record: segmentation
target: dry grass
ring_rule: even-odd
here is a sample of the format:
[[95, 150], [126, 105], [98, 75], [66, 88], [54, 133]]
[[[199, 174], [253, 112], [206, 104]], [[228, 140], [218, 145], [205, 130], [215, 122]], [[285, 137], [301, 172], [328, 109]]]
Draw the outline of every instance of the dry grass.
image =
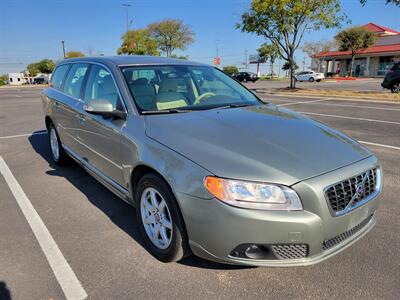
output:
[[400, 94], [396, 94], [388, 92], [376, 92], [358, 91], [344, 90], [312, 89], [299, 89], [279, 88], [275, 88], [277, 89], [272, 89], [272, 93], [289, 93], [305, 95], [321, 96], [338, 97], [349, 97], [363, 99], [371, 99], [376, 100], [389, 101], [400, 102]]

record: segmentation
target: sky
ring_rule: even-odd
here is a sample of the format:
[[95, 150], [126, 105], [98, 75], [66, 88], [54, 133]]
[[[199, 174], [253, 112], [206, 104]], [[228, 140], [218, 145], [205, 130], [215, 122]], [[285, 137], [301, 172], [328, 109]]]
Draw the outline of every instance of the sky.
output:
[[[61, 40], [65, 40], [66, 51], [74, 50], [95, 55], [115, 55], [117, 49], [121, 44], [121, 37], [126, 30], [126, 23], [124, 3], [130, 4], [129, 11], [130, 29], [144, 28], [150, 23], [167, 18], [181, 19], [196, 33], [195, 42], [184, 51], [176, 51], [176, 54], [188, 55], [190, 60], [212, 64], [218, 45], [222, 66], [231, 64], [244, 65], [245, 53], [254, 54], [259, 46], [267, 40], [262, 37], [242, 32], [234, 27], [240, 20], [240, 15], [250, 7], [250, 0], [106, 0], [1, 0], [0, 13], [0, 74], [23, 71], [27, 64], [46, 58], [57, 60], [62, 58]], [[390, 5], [385, 5], [386, 0], [369, 0], [363, 8], [358, 0], [341, 0], [342, 12], [346, 14], [351, 21], [351, 25], [361, 25], [372, 22], [400, 31], [400, 8]], [[339, 29], [308, 32], [303, 41], [331, 40]], [[304, 54], [299, 50], [295, 58], [301, 67]], [[261, 72], [266, 72], [269, 66], [262, 66]], [[310, 64], [308, 56], [306, 58], [306, 67]], [[343, 27], [351, 26], [343, 23]]]

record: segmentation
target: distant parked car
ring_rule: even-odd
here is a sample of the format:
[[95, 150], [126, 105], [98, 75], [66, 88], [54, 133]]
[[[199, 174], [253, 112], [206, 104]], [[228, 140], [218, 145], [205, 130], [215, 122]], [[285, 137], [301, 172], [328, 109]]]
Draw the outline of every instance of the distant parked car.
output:
[[40, 78], [34, 78], [33, 80], [33, 84], [44, 84], [46, 83], [44, 78], [38, 77]]
[[255, 82], [259, 79], [257, 75], [253, 73], [249, 72], [240, 72], [232, 76], [241, 82], [245, 82], [250, 81]]
[[392, 68], [387, 72], [383, 81], [381, 85], [383, 88], [390, 89], [392, 93], [400, 93], [400, 62], [397, 62], [399, 63], [394, 64]]
[[300, 72], [295, 75], [295, 79], [300, 82], [305, 81], [313, 82], [316, 81], [318, 82], [324, 79], [325, 79], [325, 77], [323, 73], [317, 73], [313, 71], [302, 71], [304, 72]]

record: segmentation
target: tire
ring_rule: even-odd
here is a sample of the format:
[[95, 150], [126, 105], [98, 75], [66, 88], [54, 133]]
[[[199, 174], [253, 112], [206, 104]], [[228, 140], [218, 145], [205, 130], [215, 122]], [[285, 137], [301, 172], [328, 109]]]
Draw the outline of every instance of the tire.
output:
[[247, 81], [246, 77], [245, 79], [244, 77], [243, 82], [246, 83]]
[[309, 80], [309, 82], [314, 82], [316, 80], [312, 77], [310, 77]]
[[69, 158], [67, 154], [63, 148], [61, 143], [57, 132], [53, 123], [49, 123], [51, 124], [48, 127], [48, 134], [50, 150], [53, 162], [57, 165], [66, 165], [70, 162]]
[[400, 93], [400, 82], [397, 82], [393, 84], [391, 88], [391, 92], [394, 93]]
[[169, 186], [157, 175], [150, 173], [143, 176], [139, 181], [135, 193], [136, 205], [136, 214], [139, 230], [142, 236], [145, 246], [154, 257], [163, 262], [171, 262], [178, 261], [186, 257], [190, 254], [190, 249], [188, 243], [188, 239], [182, 216], [174, 196]]

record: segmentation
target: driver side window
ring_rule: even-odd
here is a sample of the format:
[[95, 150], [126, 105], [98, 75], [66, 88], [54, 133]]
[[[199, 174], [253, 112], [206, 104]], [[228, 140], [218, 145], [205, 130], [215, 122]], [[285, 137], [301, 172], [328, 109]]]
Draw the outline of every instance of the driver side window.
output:
[[113, 104], [113, 108], [117, 110], [123, 110], [121, 100], [119, 97], [118, 91], [110, 72], [103, 67], [97, 65], [93, 65], [92, 67], [87, 81], [85, 94], [84, 99], [85, 103], [94, 100], [108, 100]]

